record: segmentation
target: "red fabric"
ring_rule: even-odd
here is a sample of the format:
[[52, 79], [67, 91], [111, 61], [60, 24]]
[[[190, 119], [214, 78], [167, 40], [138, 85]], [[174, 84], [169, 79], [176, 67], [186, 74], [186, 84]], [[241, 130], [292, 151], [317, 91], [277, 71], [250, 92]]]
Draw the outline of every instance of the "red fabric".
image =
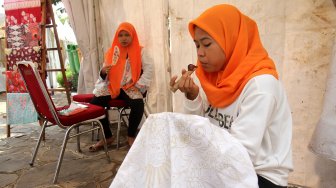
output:
[[41, 5], [41, 0], [5, 0], [3, 1], [4, 5], [4, 9], [7, 10], [23, 8], [36, 7], [42, 6]]
[[89, 103], [94, 96], [94, 94], [77, 94], [79, 95], [74, 95], [73, 97], [73, 101], [80, 102], [84, 102]]
[[[88, 106], [85, 110], [75, 114], [69, 116], [59, 115], [58, 116], [61, 123], [65, 126], [70, 126], [77, 123], [87, 120], [92, 119], [105, 115], [105, 109], [102, 107], [96, 105], [90, 104], [84, 104]], [[65, 108], [57, 108], [57, 110], [62, 109], [67, 109]]]
[[24, 84], [22, 77], [18, 71], [6, 71], [6, 88], [8, 93], [27, 93], [27, 90]]
[[40, 70], [41, 66], [41, 51], [39, 46], [36, 46], [34, 47], [13, 48], [9, 48], [5, 49], [6, 56], [7, 62], [7, 70], [16, 70], [17, 66], [16, 67], [17, 62], [25, 60], [26, 61], [32, 61], [33, 63], [38, 65], [38, 69]]
[[38, 23], [29, 23], [31, 24], [26, 24], [24, 25], [26, 30], [25, 36], [26, 46], [34, 47], [35, 46], [39, 46], [39, 41], [40, 43], [42, 35], [41, 33], [41, 29]]
[[[83, 102], [88, 103], [91, 101], [94, 96], [94, 94], [77, 94], [79, 95], [74, 95], [73, 97], [73, 101], [79, 102]], [[111, 99], [109, 102], [109, 106], [112, 107], [126, 107], [127, 105], [125, 101], [120, 99]]]
[[[38, 79], [35, 75], [34, 71], [31, 67], [20, 64], [18, 67], [23, 77], [26, 82], [27, 88], [32, 100], [38, 114], [42, 116], [55, 125], [56, 122], [53, 116], [49, 107], [46, 99], [39, 84]], [[66, 126], [70, 126], [77, 123], [87, 120], [97, 118], [101, 116], [105, 115], [105, 109], [102, 107], [90, 104], [84, 104], [89, 107], [85, 110], [76, 114], [69, 116], [63, 116], [56, 113], [62, 125]], [[61, 107], [58, 110], [65, 109], [69, 107]], [[57, 111], [53, 103], [52, 104], [52, 108]], [[48, 97], [52, 101], [48, 93], [47, 99]]]
[[[37, 78], [34, 73], [33, 69], [29, 66], [21, 65], [17, 66], [23, 78], [26, 82], [27, 89], [30, 95], [36, 110], [39, 115], [42, 116], [47, 119], [51, 122], [55, 124], [56, 123], [51, 112], [43, 94], [42, 90], [39, 86]], [[48, 94], [49, 99], [52, 100]], [[55, 107], [53, 104], [53, 108], [55, 109]]]
[[7, 48], [21, 48], [39, 46], [41, 39], [41, 30], [39, 24], [35, 23], [30, 23], [32, 24], [15, 25], [6, 27], [7, 44]]
[[9, 10], [5, 10], [6, 18], [6, 26], [18, 25], [22, 24], [33, 23], [40, 23], [41, 21], [41, 7], [35, 7], [31, 8], [17, 9]]

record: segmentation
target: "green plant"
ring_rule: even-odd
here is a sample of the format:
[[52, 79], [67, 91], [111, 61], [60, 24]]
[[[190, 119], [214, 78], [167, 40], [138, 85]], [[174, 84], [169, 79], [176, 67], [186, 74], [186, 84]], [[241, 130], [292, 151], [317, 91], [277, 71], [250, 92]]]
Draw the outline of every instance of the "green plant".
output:
[[[63, 77], [62, 72], [58, 72], [56, 76], [56, 79], [59, 84], [61, 87], [65, 87], [64, 81]], [[71, 81], [73, 78], [73, 72], [69, 69], [67, 69], [65, 73], [66, 77], [68, 81], [68, 83], [71, 83]]]
[[[78, 82], [78, 76], [79, 74], [72, 71], [70, 70], [72, 69], [67, 68], [65, 73], [66, 75], [67, 80], [70, 87], [70, 90], [74, 92], [78, 91], [77, 90]], [[57, 81], [61, 87], [65, 87], [64, 80], [61, 72], [59, 72], [58, 74], [57, 72], [56, 79]]]

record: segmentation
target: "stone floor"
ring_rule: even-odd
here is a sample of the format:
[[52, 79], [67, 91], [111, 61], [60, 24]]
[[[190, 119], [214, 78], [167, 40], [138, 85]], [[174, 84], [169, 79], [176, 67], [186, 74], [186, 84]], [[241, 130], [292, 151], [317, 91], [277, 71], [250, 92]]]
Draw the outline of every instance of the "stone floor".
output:
[[[53, 187], [71, 188], [73, 187], [90, 188], [94, 187], [99, 188], [104, 188], [109, 187], [117, 171], [128, 151], [128, 147], [124, 146], [117, 150], [115, 148], [109, 148], [109, 155], [112, 162], [108, 162], [104, 152], [100, 151], [96, 153], [92, 153], [88, 151], [88, 147], [94, 143], [91, 138], [91, 132], [81, 137], [81, 153], [77, 152], [76, 143], [76, 138], [70, 139], [65, 152], [57, 184], [52, 184], [54, 174], [58, 157], [65, 131], [56, 126], [47, 128], [46, 132], [45, 141], [41, 143], [33, 168], [29, 164], [32, 157], [32, 153], [40, 131], [40, 126], [36, 123], [20, 125], [11, 125], [11, 137], [6, 138], [6, 130], [4, 102], [5, 97], [1, 93], [0, 102], [0, 187], [9, 188], [31, 188], [36, 187], [40, 188]], [[121, 142], [126, 141], [123, 136]], [[125, 133], [125, 128], [122, 134]]]
[[[6, 120], [4, 117], [6, 114], [5, 95], [0, 93], [0, 188], [71, 188], [75, 187], [84, 188], [107, 188], [111, 183], [116, 173], [128, 151], [128, 147], [125, 146], [116, 151], [115, 146], [109, 149], [109, 155], [112, 162], [108, 162], [104, 152], [100, 151], [96, 153], [90, 153], [87, 148], [94, 143], [91, 137], [91, 133], [81, 136], [81, 153], [77, 152], [76, 143], [76, 139], [70, 139], [65, 151], [63, 161], [59, 175], [57, 184], [52, 184], [54, 174], [58, 157], [65, 131], [55, 126], [48, 128], [46, 132], [46, 139], [41, 144], [33, 168], [29, 164], [32, 157], [32, 153], [40, 131], [40, 126], [36, 123], [20, 125], [11, 125], [11, 137], [7, 138], [6, 133]], [[64, 105], [66, 102], [66, 97], [61, 95], [56, 94], [53, 99], [56, 106]], [[126, 129], [123, 127], [121, 140], [122, 144], [126, 142]], [[305, 188], [307, 187], [296, 185], [290, 185], [289, 188]], [[112, 123], [112, 131], [115, 132], [115, 127]]]

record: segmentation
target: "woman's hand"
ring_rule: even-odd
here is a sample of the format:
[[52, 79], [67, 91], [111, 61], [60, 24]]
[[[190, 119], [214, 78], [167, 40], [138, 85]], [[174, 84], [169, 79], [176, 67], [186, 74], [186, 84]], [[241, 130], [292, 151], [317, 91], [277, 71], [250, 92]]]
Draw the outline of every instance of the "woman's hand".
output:
[[102, 70], [102, 74], [107, 75], [108, 75], [109, 72], [112, 66], [113, 65], [107, 65], [103, 67]]
[[[189, 75], [185, 69], [182, 70], [182, 75], [180, 79], [178, 81], [178, 88], [181, 92], [185, 93], [186, 98], [190, 100], [193, 100], [198, 96], [199, 92], [199, 88], [194, 82], [190, 75]], [[170, 86], [172, 87], [174, 86], [176, 82], [177, 76], [173, 76], [170, 81]]]

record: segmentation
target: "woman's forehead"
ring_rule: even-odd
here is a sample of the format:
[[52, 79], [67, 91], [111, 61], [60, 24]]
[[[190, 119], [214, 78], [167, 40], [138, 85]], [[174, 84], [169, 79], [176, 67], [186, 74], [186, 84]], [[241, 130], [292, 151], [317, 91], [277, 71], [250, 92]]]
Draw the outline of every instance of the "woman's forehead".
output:
[[119, 34], [126, 34], [124, 33], [130, 34], [130, 32], [126, 30], [121, 30], [120, 29]]
[[196, 26], [195, 27], [195, 31], [194, 29], [195, 37], [194, 35], [196, 41], [197, 40], [201, 40], [210, 39], [214, 39], [208, 34], [210, 33], [208, 33], [202, 29]]

